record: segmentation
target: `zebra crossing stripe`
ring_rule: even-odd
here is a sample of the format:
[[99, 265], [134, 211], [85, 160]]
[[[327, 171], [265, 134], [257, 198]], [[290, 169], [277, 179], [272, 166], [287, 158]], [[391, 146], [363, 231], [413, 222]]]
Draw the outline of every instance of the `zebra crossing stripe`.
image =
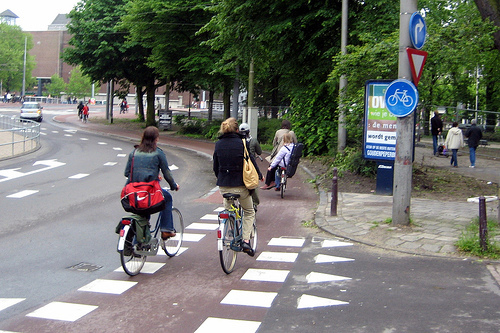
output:
[[269, 252], [265, 251], [260, 254], [256, 260], [259, 261], [265, 261], [286, 262], [291, 262], [289, 263], [295, 262], [298, 256], [298, 253], [273, 252]]
[[247, 306], [262, 307], [269, 308], [277, 295], [276, 291], [274, 292], [246, 291], [244, 290], [231, 290], [226, 296], [220, 303], [223, 304], [238, 305]]
[[281, 282], [281, 283], [285, 281], [290, 271], [288, 270], [261, 269], [255, 269], [251, 268], [242, 276], [241, 280], [259, 281], [264, 282]]
[[131, 281], [110, 280], [104, 279], [97, 279], [77, 290], [81, 291], [92, 292], [112, 294], [119, 295], [131, 288], [137, 284], [137, 282]]
[[212, 317], [208, 317], [203, 323], [194, 333], [211, 333], [219, 331], [222, 332], [229, 332], [236, 331], [239, 333], [256, 333], [261, 323], [260, 322], [243, 320], [229, 319], [220, 318]]
[[296, 247], [302, 247], [305, 241], [305, 238], [295, 238], [281, 237], [279, 238], [273, 238], [269, 241], [268, 245], [273, 246], [277, 246]]
[[9, 307], [21, 302], [25, 300], [25, 298], [0, 298], [0, 311], [1, 311]]
[[52, 302], [48, 304], [26, 315], [26, 316], [31, 317], [57, 320], [74, 322], [84, 316], [98, 308], [98, 306], [71, 303], [61, 302]]

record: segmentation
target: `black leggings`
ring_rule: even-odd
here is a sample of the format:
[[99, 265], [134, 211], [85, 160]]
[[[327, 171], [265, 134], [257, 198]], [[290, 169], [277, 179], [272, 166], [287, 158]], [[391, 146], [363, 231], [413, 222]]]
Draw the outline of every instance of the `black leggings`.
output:
[[275, 181], [275, 175], [277, 167], [275, 167], [270, 170], [267, 171], [266, 176], [265, 183], [268, 187], [271, 183], [271, 182]]

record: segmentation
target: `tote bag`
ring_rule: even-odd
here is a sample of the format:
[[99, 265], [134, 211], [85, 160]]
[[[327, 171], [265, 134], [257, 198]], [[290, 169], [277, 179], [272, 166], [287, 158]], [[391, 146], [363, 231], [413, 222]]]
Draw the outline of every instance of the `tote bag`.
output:
[[246, 140], [242, 139], [244, 147], [243, 171], [243, 181], [247, 189], [251, 190], [257, 188], [259, 183], [259, 177], [256, 169], [254, 165], [251, 160], [246, 147]]

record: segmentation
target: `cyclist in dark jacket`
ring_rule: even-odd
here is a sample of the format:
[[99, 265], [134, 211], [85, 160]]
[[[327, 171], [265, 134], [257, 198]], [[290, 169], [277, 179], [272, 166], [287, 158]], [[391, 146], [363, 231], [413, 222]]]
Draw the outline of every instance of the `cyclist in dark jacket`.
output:
[[[243, 180], [243, 160], [244, 152], [243, 139], [245, 138], [238, 133], [238, 124], [235, 118], [228, 118], [221, 124], [219, 140], [216, 143], [213, 158], [213, 169], [214, 173], [217, 178], [217, 183], [221, 194], [229, 193], [240, 194], [239, 202], [244, 211], [242, 227], [242, 235], [243, 239], [242, 246], [244, 252], [252, 256], [254, 253], [249, 243], [251, 231], [255, 217], [255, 212], [253, 206], [253, 202], [250, 191], [245, 186]], [[262, 175], [252, 155], [249, 156], [259, 175], [259, 179], [262, 179]], [[230, 203], [224, 198], [225, 209], [230, 208]]]
[[[128, 160], [124, 174], [128, 178], [127, 183], [132, 182], [150, 182], [159, 178], [159, 172], [161, 171], [165, 180], [169, 183], [171, 190], [177, 191], [180, 187], [175, 181], [168, 166], [167, 158], [162, 150], [156, 146], [159, 138], [159, 129], [153, 126], [149, 126], [144, 130], [141, 142], [132, 153], [129, 154]], [[176, 235], [173, 225], [172, 208], [172, 197], [168, 191], [163, 190], [166, 203], [166, 208], [160, 214], [160, 227], [162, 239], [166, 239]], [[132, 157], [133, 159], [133, 168], [132, 165]], [[132, 169], [133, 174], [130, 175]]]

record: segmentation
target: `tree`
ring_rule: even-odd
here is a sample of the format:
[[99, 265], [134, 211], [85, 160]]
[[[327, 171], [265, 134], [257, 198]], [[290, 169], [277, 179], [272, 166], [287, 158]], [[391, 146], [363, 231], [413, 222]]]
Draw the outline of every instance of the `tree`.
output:
[[62, 92], [66, 92], [66, 84], [62, 78], [57, 74], [53, 74], [51, 78], [51, 82], [45, 86], [47, 94], [54, 97], [60, 97]]
[[[10, 92], [21, 91], [22, 87], [24, 63], [24, 55], [25, 41], [27, 36], [27, 52], [33, 47], [31, 34], [23, 33], [19, 26], [12, 26], [5, 23], [0, 23], [0, 79], [2, 82], [3, 89]], [[32, 69], [35, 67], [34, 58], [27, 53], [26, 62], [26, 75], [27, 81], [30, 81]]]
[[72, 97], [80, 98], [81, 99], [85, 99], [86, 97], [90, 97], [91, 93], [91, 89], [92, 83], [89, 77], [83, 75], [79, 67], [74, 67], [70, 74], [69, 82], [67, 86], [67, 94]]
[[[481, 15], [484, 20], [489, 19], [495, 26], [500, 27], [500, 0], [474, 0]], [[500, 51], [500, 29], [497, 29], [494, 35], [495, 45], [496, 49]]]

